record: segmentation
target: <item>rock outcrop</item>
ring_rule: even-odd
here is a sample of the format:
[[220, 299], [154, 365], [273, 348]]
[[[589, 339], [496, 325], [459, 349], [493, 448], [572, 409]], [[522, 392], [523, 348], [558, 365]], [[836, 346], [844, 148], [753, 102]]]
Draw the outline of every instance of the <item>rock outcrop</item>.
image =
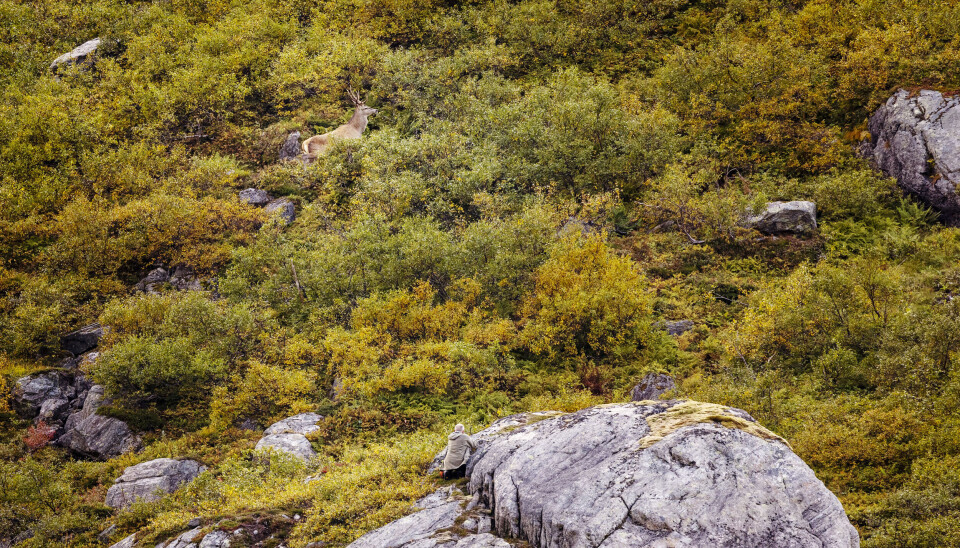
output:
[[818, 229], [816, 203], [808, 201], [791, 201], [789, 202], [771, 202], [767, 204], [765, 210], [755, 215], [749, 215], [746, 221], [747, 226], [765, 234], [775, 235], [780, 234], [805, 234], [814, 232]]
[[[655, 403], [610, 404], [549, 418], [490, 436], [468, 463], [469, 491], [475, 499], [457, 511], [462, 502], [445, 501], [370, 533], [355, 542], [352, 548], [378, 546], [429, 547], [464, 541], [466, 546], [479, 546], [478, 535], [448, 524], [455, 511], [454, 524], [470, 521], [464, 512], [489, 513], [497, 540], [518, 539], [536, 548], [585, 547], [740, 547], [749, 546], [858, 548], [859, 536], [847, 518], [840, 503], [783, 440], [761, 427], [745, 412], [712, 404], [677, 400]], [[430, 520], [440, 527], [427, 532]]]
[[264, 206], [264, 210], [266, 213], [278, 216], [285, 224], [290, 224], [295, 220], [296, 214], [296, 209], [294, 204], [288, 198], [279, 198], [270, 202]]
[[670, 336], [679, 336], [693, 329], [696, 324], [691, 320], [679, 320], [675, 321], [662, 321], [655, 324], [655, 327], [667, 332]]
[[185, 532], [170, 540], [157, 544], [155, 548], [198, 548], [198, 538], [201, 532], [201, 528], [197, 527]]
[[868, 127], [871, 137], [870, 145], [861, 147], [861, 153], [870, 158], [886, 175], [896, 178], [899, 187], [939, 212], [943, 221], [952, 226], [960, 226], [960, 197], [957, 193], [957, 186], [960, 182], [960, 97], [946, 97], [938, 91], [922, 90], [914, 95], [905, 90], [900, 90], [871, 116]]
[[635, 385], [631, 392], [631, 401], [635, 401], [657, 400], [665, 393], [676, 388], [675, 380], [669, 375], [651, 372], [645, 375], [637, 385]]
[[61, 348], [75, 356], [78, 356], [95, 348], [98, 344], [100, 339], [103, 335], [103, 329], [99, 324], [95, 323], [83, 327], [77, 330], [64, 335], [61, 339]]
[[65, 433], [53, 442], [85, 456], [101, 459], [109, 459], [126, 452], [139, 449], [142, 441], [130, 429], [126, 423], [118, 419], [97, 414], [97, 410], [104, 404], [104, 387], [100, 385], [92, 385], [85, 397], [81, 409], [69, 415], [64, 426]]
[[78, 46], [72, 50], [56, 58], [50, 65], [50, 69], [55, 71], [59, 69], [70, 65], [83, 63], [92, 64], [94, 58], [97, 51], [101, 45], [101, 38], [95, 38]]
[[115, 508], [125, 508], [137, 501], [149, 502], [157, 500], [165, 494], [173, 492], [182, 485], [191, 481], [207, 468], [196, 461], [187, 459], [179, 460], [164, 458], [159, 458], [132, 466], [126, 468], [123, 473], [108, 490], [106, 496], [105, 505]]
[[316, 455], [306, 435], [320, 428], [315, 424], [324, 417], [315, 413], [304, 413], [277, 422], [266, 429], [263, 436], [258, 442], [255, 448], [257, 451], [270, 449], [292, 455], [306, 461], [315, 457]]
[[131, 534], [118, 542], [110, 546], [109, 548], [133, 548], [136, 543], [136, 534]]
[[[55, 437], [63, 433], [64, 424], [71, 412], [81, 409], [92, 383], [81, 374], [73, 371], [50, 371], [21, 377], [17, 380], [13, 395], [19, 413], [25, 418], [32, 419], [36, 422], [43, 421], [47, 426], [52, 427]], [[95, 353], [84, 355], [89, 356]]]

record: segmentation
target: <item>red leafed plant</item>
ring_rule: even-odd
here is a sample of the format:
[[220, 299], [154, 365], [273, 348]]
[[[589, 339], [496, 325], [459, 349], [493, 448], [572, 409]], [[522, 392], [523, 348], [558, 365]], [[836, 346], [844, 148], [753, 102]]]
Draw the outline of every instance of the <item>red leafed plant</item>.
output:
[[42, 420], [29, 427], [23, 439], [30, 452], [37, 450], [47, 445], [52, 439], [56, 431], [56, 428], [47, 424]]

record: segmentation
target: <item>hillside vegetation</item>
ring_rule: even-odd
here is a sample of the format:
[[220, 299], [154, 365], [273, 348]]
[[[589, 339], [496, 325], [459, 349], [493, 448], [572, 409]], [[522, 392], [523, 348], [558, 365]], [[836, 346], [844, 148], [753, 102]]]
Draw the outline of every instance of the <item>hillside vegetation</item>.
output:
[[[648, 371], [668, 372], [678, 380], [674, 396], [740, 407], [787, 441], [840, 499], [868, 548], [960, 547], [960, 235], [856, 156], [868, 115], [899, 88], [960, 90], [960, 5], [939, 0], [516, 0], [120, 1], [0, 0], [0, 542], [20, 536], [22, 546], [96, 546], [98, 532], [115, 523], [111, 543], [133, 532], [156, 542], [179, 532], [190, 518], [266, 524], [290, 547], [321, 540], [337, 547], [398, 516], [436, 481], [423, 471], [457, 421], [475, 431], [500, 416], [527, 410], [576, 410], [598, 403], [628, 400], [630, 388]], [[14, 380], [61, 363], [60, 336], [95, 320], [108, 327], [98, 359], [81, 365], [113, 400], [102, 412], [125, 420], [144, 438], [144, 451], [99, 463], [45, 445], [14, 410]], [[195, 482], [162, 500], [118, 512], [103, 505], [105, 491], [126, 466], [157, 457], [193, 457], [210, 467]], [[326, 416], [311, 440], [320, 457], [310, 464], [250, 456], [259, 434], [240, 427], [246, 421], [262, 426], [305, 410]], [[350, 118], [349, 86], [379, 111], [360, 141], [341, 142], [312, 165], [278, 162], [277, 150], [293, 129], [305, 137], [330, 131]], [[820, 231], [808, 237], [768, 237], [742, 226], [743, 212], [772, 200], [813, 200], [819, 211]], [[133, 284], [160, 266], [188, 266], [203, 280], [204, 290], [135, 293]], [[248, 186], [291, 199], [298, 218], [289, 226], [236, 198]], [[96, 36], [104, 41], [95, 64], [51, 71], [51, 60]], [[696, 328], [676, 338], [657, 328], [660, 321], [693, 319]]]

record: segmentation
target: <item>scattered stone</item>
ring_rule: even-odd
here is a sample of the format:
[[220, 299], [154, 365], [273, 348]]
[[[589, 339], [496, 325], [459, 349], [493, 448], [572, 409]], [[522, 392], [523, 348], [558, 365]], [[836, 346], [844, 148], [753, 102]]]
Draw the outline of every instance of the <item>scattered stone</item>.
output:
[[115, 418], [98, 415], [96, 410], [106, 403], [104, 399], [104, 387], [100, 385], [93, 385], [85, 396], [82, 409], [69, 415], [64, 426], [65, 433], [53, 443], [68, 448], [77, 453], [94, 458], [105, 459], [116, 457], [123, 453], [139, 449], [141, 445], [141, 439], [133, 433], [125, 422]]
[[193, 541], [201, 532], [201, 528], [195, 528], [190, 530], [189, 530], [175, 538], [161, 543], [156, 546], [156, 548], [198, 548], [197, 543]]
[[296, 214], [296, 209], [294, 204], [288, 198], [279, 198], [270, 202], [264, 207], [264, 211], [271, 214], [276, 214], [283, 220], [285, 224], [290, 224], [294, 221]]
[[200, 526], [201, 522], [200, 518], [192, 518], [192, 519], [188, 521], [187, 526], [191, 528], [195, 528]]
[[677, 321], [667, 321], [662, 324], [663, 329], [671, 336], [679, 336], [693, 329], [696, 324], [691, 320], [679, 320]]
[[117, 524], [112, 524], [100, 533], [98, 535], [98, 539], [102, 543], [106, 543], [112, 535], [116, 532], [117, 528]]
[[[194, 460], [178, 460], [167, 458], [159, 458], [132, 466], [126, 468], [123, 473], [107, 491], [105, 505], [115, 508], [127, 508], [136, 501], [151, 502], [159, 499], [164, 495], [173, 492], [182, 485], [191, 481], [207, 468]], [[188, 527], [194, 528], [200, 526], [200, 520], [195, 518], [188, 523]]]
[[[857, 548], [860, 540], [838, 500], [780, 438], [763, 428], [740, 410], [692, 401], [671, 401], [604, 405], [551, 417], [514, 428], [500, 428], [498, 434], [484, 436], [487, 440], [468, 461], [469, 492], [479, 496], [480, 506], [467, 516], [460, 509], [461, 499], [440, 491], [426, 508], [360, 537], [350, 548], [429, 548], [456, 542], [455, 547], [510, 546], [505, 537], [527, 542], [531, 547], [582, 546], [609, 548], [628, 546], [752, 546]], [[451, 522], [475, 519], [480, 532], [484, 513], [490, 511], [497, 536], [485, 532], [451, 539]]]
[[669, 375], [650, 372], [631, 390], [631, 401], [657, 400], [665, 393], [676, 388], [674, 379]]
[[945, 97], [942, 93], [931, 90], [922, 90], [914, 94], [901, 89], [872, 115], [868, 125], [872, 140], [861, 147], [861, 153], [872, 160], [883, 173], [896, 179], [901, 188], [940, 213], [944, 222], [951, 226], [960, 226], [960, 195], [956, 192], [960, 179], [960, 97]]
[[300, 136], [301, 135], [299, 131], [292, 131], [287, 137], [279, 151], [279, 158], [281, 162], [296, 160], [301, 153]]
[[757, 215], [749, 215], [746, 221], [746, 225], [762, 233], [771, 235], [782, 234], [803, 234], [815, 232], [817, 228], [817, 219], [816, 203], [808, 201], [791, 201], [789, 202], [772, 202], [768, 203], [765, 210]]
[[131, 534], [120, 541], [116, 543], [108, 548], [132, 548], [135, 546], [136, 538], [136, 534]]
[[75, 64], [85, 63], [89, 65], [93, 63], [96, 52], [101, 44], [101, 38], [95, 38], [78, 46], [69, 52], [57, 57], [50, 65], [50, 70], [58, 70], [59, 68]]
[[99, 324], [95, 323], [83, 327], [76, 331], [69, 333], [61, 338], [61, 345], [62, 349], [76, 356], [86, 353], [96, 347], [103, 334], [103, 329]]
[[183, 291], [198, 291], [202, 290], [202, 286], [191, 268], [184, 266], [178, 266], [170, 277], [169, 282], [175, 289]]
[[324, 417], [315, 413], [304, 413], [277, 422], [266, 429], [263, 436], [256, 445], [255, 450], [262, 450], [271, 449], [295, 456], [303, 460], [308, 461], [317, 456], [305, 435], [320, 428], [315, 425]]
[[223, 531], [217, 530], [211, 532], [204, 536], [199, 545], [199, 548], [228, 548], [231, 546], [230, 539], [230, 535]]
[[238, 428], [242, 430], [255, 431], [259, 429], [259, 425], [252, 418], [246, 418], [239, 424]]
[[239, 196], [240, 201], [256, 207], [262, 207], [270, 203], [273, 198], [265, 191], [253, 188], [248, 188], [240, 191]]
[[169, 273], [166, 269], [159, 267], [150, 272], [136, 284], [135, 289], [136, 291], [143, 292], [150, 294], [154, 294], [158, 293], [159, 286], [168, 283], [170, 279]]

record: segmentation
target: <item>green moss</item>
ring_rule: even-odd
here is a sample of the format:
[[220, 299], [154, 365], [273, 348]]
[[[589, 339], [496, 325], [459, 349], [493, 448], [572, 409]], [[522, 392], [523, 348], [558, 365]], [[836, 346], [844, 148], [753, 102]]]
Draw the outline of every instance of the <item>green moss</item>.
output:
[[[639, 441], [641, 448], [648, 448], [683, 427], [703, 423], [719, 424], [727, 428], [742, 430], [750, 434], [766, 440], [775, 440], [789, 445], [784, 439], [766, 429], [758, 423], [749, 421], [729, 413], [729, 408], [716, 404], [685, 400], [674, 405], [664, 412], [647, 417], [647, 423], [650, 428], [650, 433]], [[641, 405], [656, 403], [651, 401], [636, 402]]]

